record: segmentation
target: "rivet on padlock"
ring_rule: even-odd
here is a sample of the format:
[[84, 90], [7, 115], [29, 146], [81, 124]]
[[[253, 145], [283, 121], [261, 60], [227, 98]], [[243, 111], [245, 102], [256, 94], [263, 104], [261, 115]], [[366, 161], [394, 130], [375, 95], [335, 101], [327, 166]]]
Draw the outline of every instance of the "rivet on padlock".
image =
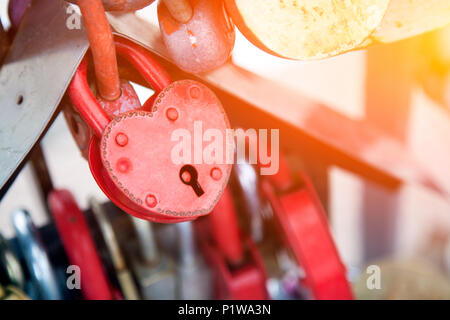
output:
[[[127, 213], [146, 220], [171, 223], [192, 220], [211, 211], [218, 200], [228, 180], [232, 164], [218, 163], [209, 164], [205, 162], [198, 164], [182, 163], [177, 165], [172, 158], [172, 150], [181, 143], [172, 140], [172, 133], [178, 130], [195, 139], [196, 134], [193, 123], [200, 122], [204, 131], [210, 129], [218, 131], [225, 137], [229, 124], [221, 103], [212, 91], [202, 84], [189, 80], [178, 81], [168, 86], [169, 76], [147, 52], [128, 40], [116, 37], [116, 52], [123, 56], [133, 64], [156, 92], [165, 89], [157, 95], [155, 105], [148, 107], [151, 112], [139, 111], [126, 112], [110, 120], [90, 90], [86, 80], [87, 61], [83, 60], [69, 87], [69, 95], [77, 110], [96, 136], [91, 140], [89, 151], [89, 164], [93, 175], [98, 184], [108, 197]], [[180, 169], [187, 164], [191, 165], [197, 174], [197, 181], [204, 193], [199, 196], [192, 187], [185, 184], [179, 177]], [[176, 121], [166, 118], [168, 108], [176, 108], [178, 115]], [[220, 179], [213, 179], [209, 174], [214, 167], [222, 172]], [[188, 141], [188, 147], [192, 147], [194, 141]], [[226, 142], [221, 146], [226, 151]], [[124, 147], [124, 135], [127, 141]], [[145, 111], [147, 102], [143, 107]]]
[[[82, 119], [79, 113], [75, 110], [72, 102], [68, 99], [64, 98], [62, 103], [64, 116], [70, 131], [82, 155], [86, 159], [88, 159], [89, 145], [93, 135], [92, 131]], [[134, 89], [129, 81], [120, 78], [120, 85], [121, 93], [120, 97], [115, 100], [107, 100], [102, 98], [97, 92], [96, 94], [98, 102], [110, 118], [117, 116], [124, 112], [141, 109], [141, 103]], [[91, 89], [95, 92], [96, 87], [92, 85]], [[124, 142], [118, 141], [116, 142], [120, 144]], [[124, 137], [120, 136], [119, 139]]]
[[158, 15], [160, 27], [164, 42], [172, 59], [178, 67], [187, 72], [194, 73], [199, 73], [208, 71], [216, 68], [226, 62], [230, 55], [234, 45], [235, 37], [234, 27], [226, 12], [222, 1], [200, 0], [182, 0], [191, 5], [193, 12], [191, 19], [187, 22], [179, 22], [172, 15], [168, 9], [164, 1], [160, 2], [158, 6]]

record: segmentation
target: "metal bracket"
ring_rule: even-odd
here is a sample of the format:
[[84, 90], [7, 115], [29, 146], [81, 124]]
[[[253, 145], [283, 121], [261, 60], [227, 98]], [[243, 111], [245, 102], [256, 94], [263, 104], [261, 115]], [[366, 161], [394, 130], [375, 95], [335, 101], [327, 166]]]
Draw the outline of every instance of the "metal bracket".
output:
[[29, 153], [48, 127], [72, 77], [74, 72], [89, 46], [88, 42], [83, 29], [70, 29], [66, 26], [66, 22], [70, 15], [67, 10], [70, 5], [61, 0], [41, 0], [33, 1], [21, 24], [0, 72], [0, 105], [2, 109], [0, 120], [0, 186], [4, 186], [12, 178]]

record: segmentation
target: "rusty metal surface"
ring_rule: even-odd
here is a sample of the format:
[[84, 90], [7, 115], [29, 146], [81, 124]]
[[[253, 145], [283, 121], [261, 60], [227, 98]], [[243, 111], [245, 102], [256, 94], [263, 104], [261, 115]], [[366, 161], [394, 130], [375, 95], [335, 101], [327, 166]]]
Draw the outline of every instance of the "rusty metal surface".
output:
[[100, 0], [78, 0], [78, 2], [86, 30], [87, 35], [90, 43], [98, 89], [101, 97], [107, 100], [115, 100], [119, 97], [121, 93], [119, 75], [116, 55], [113, 37], [110, 26], [107, 20], [103, 6]]
[[0, 105], [2, 109], [0, 120], [0, 187], [9, 180], [48, 126], [67, 87], [77, 66], [89, 46], [83, 30], [71, 30], [66, 27], [66, 9], [68, 4], [59, 0], [41, 0], [34, 2], [20, 27], [10, 50], [0, 71]]

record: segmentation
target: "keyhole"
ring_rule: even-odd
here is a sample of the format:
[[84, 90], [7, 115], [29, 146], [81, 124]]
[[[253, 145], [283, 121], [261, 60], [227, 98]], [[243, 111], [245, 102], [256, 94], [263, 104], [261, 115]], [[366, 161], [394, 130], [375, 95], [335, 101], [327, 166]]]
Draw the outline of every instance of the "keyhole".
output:
[[180, 169], [179, 176], [181, 181], [185, 184], [192, 187], [197, 196], [199, 197], [204, 194], [204, 192], [200, 185], [198, 181], [198, 174], [196, 169], [191, 165], [185, 165]]

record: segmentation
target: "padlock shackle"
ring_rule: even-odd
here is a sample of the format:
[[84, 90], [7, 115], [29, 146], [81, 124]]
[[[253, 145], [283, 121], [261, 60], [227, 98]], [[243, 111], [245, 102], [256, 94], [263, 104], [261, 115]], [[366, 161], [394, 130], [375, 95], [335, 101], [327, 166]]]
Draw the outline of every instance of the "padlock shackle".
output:
[[331, 233], [327, 216], [312, 183], [306, 174], [302, 172], [296, 172], [304, 184], [300, 187], [281, 192], [271, 179], [263, 179], [261, 188], [272, 207], [286, 246], [292, 250], [297, 262], [305, 272], [305, 282], [314, 299], [337, 300], [346, 300], [353, 299], [353, 293], [348, 281], [345, 267], [341, 260]]
[[[69, 87], [68, 92], [74, 106], [80, 114], [85, 122], [90, 126], [94, 133], [98, 138], [102, 137], [103, 133], [110, 121], [108, 116], [99, 103], [90, 89], [87, 78], [87, 73], [88, 61], [86, 56], [76, 71]], [[117, 54], [121, 56], [131, 63], [139, 72], [156, 93], [160, 92], [173, 81], [167, 72], [150, 53], [135, 43], [122, 37], [115, 36], [114, 39]]]
[[115, 36], [116, 53], [131, 63], [139, 72], [146, 81], [153, 89], [156, 93], [161, 91], [173, 82], [173, 81], [169, 74], [149, 52], [133, 42], [122, 37]]
[[97, 100], [91, 91], [87, 79], [87, 59], [84, 58], [75, 73], [71, 83], [68, 88], [68, 92], [74, 106], [80, 114], [83, 119], [93, 131], [96, 136], [100, 138], [110, 121], [109, 117], [99, 104]]

